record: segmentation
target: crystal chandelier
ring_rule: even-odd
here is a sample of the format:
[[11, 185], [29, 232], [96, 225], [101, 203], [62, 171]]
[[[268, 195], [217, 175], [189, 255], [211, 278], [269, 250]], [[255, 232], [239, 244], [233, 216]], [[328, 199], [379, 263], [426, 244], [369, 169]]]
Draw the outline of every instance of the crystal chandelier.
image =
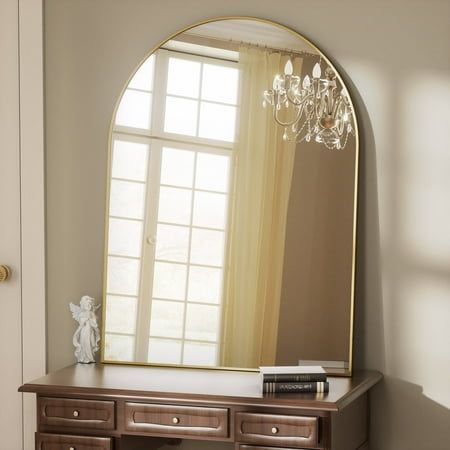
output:
[[[263, 106], [271, 105], [273, 109], [273, 119], [285, 129], [282, 139], [298, 143], [304, 141], [309, 142], [313, 140], [319, 143], [323, 143], [328, 149], [344, 149], [350, 134], [355, 135], [354, 130], [352, 108], [348, 97], [344, 89], [338, 86], [335, 72], [329, 66], [325, 70], [325, 78], [321, 78], [321, 70], [320, 63], [315, 64], [312, 74], [312, 79], [306, 74], [302, 81], [300, 76], [293, 75], [293, 64], [289, 58], [284, 68], [284, 76], [278, 74], [274, 77], [272, 89], [264, 91], [264, 97]], [[284, 121], [281, 117], [288, 117]]]

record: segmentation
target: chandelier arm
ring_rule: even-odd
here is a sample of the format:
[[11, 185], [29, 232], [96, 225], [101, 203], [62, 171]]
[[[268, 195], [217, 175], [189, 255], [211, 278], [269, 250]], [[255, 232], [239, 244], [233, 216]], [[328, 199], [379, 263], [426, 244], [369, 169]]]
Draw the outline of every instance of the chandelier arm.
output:
[[295, 106], [300, 106], [304, 101], [304, 99], [302, 99], [299, 101], [296, 100], [294, 96], [293, 98], [289, 93], [289, 91], [287, 91], [286, 94], [288, 101]]
[[321, 98], [323, 94], [329, 89], [330, 85], [327, 83], [322, 83], [322, 88], [319, 82], [324, 80], [319, 80], [317, 83], [317, 94], [319, 94]]
[[338, 125], [336, 128], [337, 130], [338, 136], [341, 137], [343, 136], [345, 128], [345, 124], [343, 120], [339, 120]]
[[[291, 137], [287, 137], [289, 141], [294, 141], [297, 143], [299, 143], [305, 140], [307, 134], [310, 133], [311, 128], [309, 123], [310, 119], [306, 118], [304, 122], [299, 130], [292, 130], [293, 133]], [[299, 137], [306, 126], [307, 124], [308, 126], [308, 133], [305, 133], [300, 139]]]
[[[315, 99], [313, 106], [313, 110], [312, 114], [314, 114], [315, 112], [316, 117], [321, 117], [326, 110], [325, 101], [325, 100], [321, 94], [320, 99]], [[321, 111], [321, 110], [323, 106], [323, 111]]]
[[343, 114], [345, 113], [347, 108], [344, 100], [342, 95], [340, 93], [338, 97], [336, 97], [336, 98], [333, 110], [333, 117], [337, 117], [337, 116], [339, 109], [339, 108], [343, 108]]
[[301, 116], [303, 112], [303, 106], [305, 105], [301, 105], [300, 109], [299, 107], [295, 118], [292, 121], [288, 122], [284, 122], [279, 119], [277, 115], [277, 111], [278, 111], [275, 107], [273, 110], [273, 117], [276, 122], [280, 125], [286, 127], [292, 126], [295, 123], [299, 121]]
[[330, 87], [328, 91], [327, 105], [328, 113], [334, 118], [335, 118], [333, 105], [333, 96], [335, 88], [334, 87]]
[[314, 95], [313, 92], [309, 92], [305, 97], [301, 98], [301, 100], [300, 101], [296, 101], [295, 96], [293, 99], [289, 93], [289, 89], [287, 92], [286, 90], [286, 95], [289, 102], [296, 106], [299, 106], [303, 104], [313, 95]]

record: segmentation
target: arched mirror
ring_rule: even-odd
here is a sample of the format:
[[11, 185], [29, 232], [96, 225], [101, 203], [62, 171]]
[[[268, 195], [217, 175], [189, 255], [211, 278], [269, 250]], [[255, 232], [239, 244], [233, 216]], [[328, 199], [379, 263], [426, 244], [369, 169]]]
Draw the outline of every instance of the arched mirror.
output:
[[265, 20], [237, 18], [208, 21], [171, 37], [143, 60], [124, 88], [112, 118], [106, 223], [105, 282], [102, 361], [112, 362], [220, 368], [253, 369], [261, 365], [321, 364], [332, 373], [351, 374], [358, 146], [357, 123], [349, 93], [331, 62], [313, 45], [297, 33]]

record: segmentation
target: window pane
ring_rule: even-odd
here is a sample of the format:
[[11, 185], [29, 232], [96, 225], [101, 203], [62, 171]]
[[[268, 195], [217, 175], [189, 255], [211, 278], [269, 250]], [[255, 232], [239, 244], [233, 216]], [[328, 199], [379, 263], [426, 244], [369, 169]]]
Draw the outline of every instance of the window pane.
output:
[[137, 298], [114, 296], [108, 295], [106, 301], [106, 317], [105, 326], [106, 332], [110, 332], [134, 334], [136, 329], [136, 318]]
[[179, 364], [181, 360], [181, 341], [169, 340], [157, 339], [151, 338], [153, 339], [149, 339], [148, 362], [153, 363]]
[[151, 108], [152, 94], [144, 92], [131, 90], [127, 89], [123, 95], [118, 108], [115, 121], [117, 125], [127, 126], [135, 128], [148, 129], [150, 128], [150, 122]]
[[160, 259], [168, 261], [187, 262], [189, 245], [189, 228], [169, 225], [163, 225], [159, 224], [157, 228], [156, 251], [156, 259]]
[[202, 102], [200, 109], [200, 115], [199, 136], [201, 137], [224, 141], [233, 142], [235, 139], [235, 127], [236, 107], [232, 106]]
[[107, 292], [113, 294], [137, 295], [138, 293], [140, 264], [139, 260], [116, 257], [108, 257], [107, 278]]
[[208, 64], [204, 64], [203, 68], [202, 87], [202, 99], [226, 103], [235, 104], [237, 103], [238, 81], [238, 70], [234, 68]]
[[188, 290], [188, 300], [190, 301], [219, 304], [221, 298], [222, 284], [222, 269], [191, 266], [189, 271]]
[[110, 207], [109, 215], [128, 218], [143, 219], [145, 185], [140, 183], [130, 182], [115, 180], [111, 180]]
[[105, 359], [115, 361], [130, 361], [134, 360], [133, 353], [134, 355], [134, 337], [130, 336], [115, 335], [111, 334], [105, 334]]
[[187, 304], [185, 338], [188, 339], [208, 341], [217, 341], [218, 337], [219, 322], [218, 314], [219, 308], [215, 306], [191, 304]]
[[186, 342], [184, 347], [184, 351], [183, 364], [196, 365], [212, 366], [216, 365], [217, 351], [217, 346], [214, 344], [196, 343]]
[[155, 56], [151, 55], [140, 67], [129, 83], [128, 87], [138, 89], [150, 91], [153, 89], [153, 84], [154, 62]]
[[117, 178], [129, 179], [136, 181], [145, 181], [147, 176], [148, 145], [146, 144], [132, 142], [115, 139], [114, 144], [112, 170], [112, 177]]
[[161, 177], [161, 184], [165, 184], [184, 187], [192, 187], [193, 183], [194, 163], [195, 153], [191, 151], [180, 150], [164, 147], [162, 156]]
[[169, 57], [167, 93], [169, 94], [195, 98], [198, 98], [199, 92], [200, 72], [201, 64], [198, 62], [175, 58]]
[[184, 303], [153, 300], [152, 303], [151, 312], [150, 335], [154, 337], [156, 336], [163, 337], [182, 338], [184, 317]]
[[124, 219], [109, 218], [108, 252], [110, 254], [137, 257], [141, 257], [142, 239], [142, 222], [138, 221], [132, 221]]
[[224, 192], [228, 192], [229, 178], [229, 157], [222, 155], [216, 155], [204, 153], [198, 153], [197, 158], [197, 168], [196, 173], [195, 186], [197, 189], [201, 189]]
[[186, 265], [156, 262], [155, 264], [153, 288], [153, 297], [177, 300], [184, 300], [185, 296], [186, 274]]
[[198, 102], [195, 100], [191, 100], [167, 96], [166, 101], [164, 131], [166, 132], [194, 136], [196, 135], [197, 123], [197, 114]]
[[161, 187], [159, 200], [158, 221], [185, 225], [190, 224], [192, 191], [183, 189], [165, 187]]
[[207, 265], [220, 266], [223, 264], [223, 247], [224, 233], [220, 231], [216, 231], [197, 229], [192, 229], [191, 254], [191, 262], [194, 263]]
[[194, 199], [193, 225], [204, 227], [224, 229], [226, 220], [226, 195], [220, 194], [201, 192], [195, 192]]

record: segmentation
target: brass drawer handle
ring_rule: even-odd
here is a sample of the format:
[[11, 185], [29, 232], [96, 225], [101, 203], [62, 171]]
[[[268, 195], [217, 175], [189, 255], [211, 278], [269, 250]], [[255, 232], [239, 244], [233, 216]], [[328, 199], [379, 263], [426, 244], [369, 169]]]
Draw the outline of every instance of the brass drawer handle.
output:
[[279, 430], [280, 429], [276, 427], [272, 427], [271, 430], [272, 434], [278, 434]]
[[75, 417], [79, 417], [79, 411], [75, 410], [74, 410], [72, 414], [74, 418]]
[[180, 423], [180, 419], [177, 417], [173, 417], [172, 419], [172, 423], [174, 424], [178, 424]]
[[0, 265], [0, 282], [3, 282], [7, 280], [11, 275], [11, 269], [6, 265]]

